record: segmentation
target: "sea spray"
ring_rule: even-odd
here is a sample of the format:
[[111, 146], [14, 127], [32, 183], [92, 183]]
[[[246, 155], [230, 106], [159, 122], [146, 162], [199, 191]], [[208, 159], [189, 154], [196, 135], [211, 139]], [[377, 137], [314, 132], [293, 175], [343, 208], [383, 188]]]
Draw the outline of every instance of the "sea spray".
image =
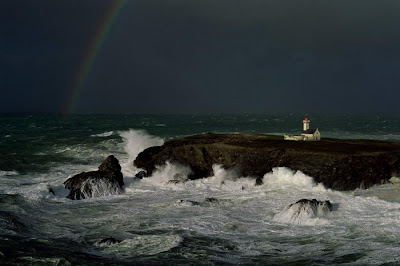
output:
[[240, 171], [239, 169], [234, 167], [226, 169], [222, 166], [224, 165], [217, 164], [215, 164], [212, 166], [213, 172], [213, 178], [218, 181], [223, 182], [226, 180], [236, 181], [239, 177], [240, 179]]
[[272, 169], [272, 172], [265, 174], [263, 178], [264, 185], [269, 189], [275, 189], [282, 190], [293, 189], [307, 191], [311, 190], [316, 191], [326, 191], [327, 189], [320, 183], [316, 184], [312, 177], [306, 175], [300, 171], [294, 171], [288, 168], [284, 167], [277, 167]]
[[155, 172], [154, 170], [153, 175], [149, 178], [143, 180], [149, 180], [150, 183], [157, 185], [161, 185], [181, 183], [187, 181], [189, 175], [192, 173], [191, 168], [177, 163], [172, 163], [167, 161], [165, 165], [159, 166], [157, 166]]
[[127, 161], [122, 164], [122, 170], [124, 175], [133, 176], [136, 174], [137, 170], [133, 165], [133, 162], [136, 158], [138, 154], [147, 148], [154, 146], [160, 146], [164, 144], [164, 140], [158, 137], [150, 135], [146, 131], [142, 130], [137, 130], [131, 129], [128, 131], [124, 131], [120, 132], [120, 136], [123, 138], [124, 144], [124, 149], [127, 153], [129, 157]]
[[224, 168], [224, 166], [219, 164], [214, 164], [212, 167], [213, 171], [213, 175], [202, 181], [203, 185], [205, 185], [209, 188], [215, 189], [230, 190], [241, 190], [248, 186], [248, 180], [244, 178], [240, 179], [241, 175], [239, 169], [235, 167], [228, 168]]

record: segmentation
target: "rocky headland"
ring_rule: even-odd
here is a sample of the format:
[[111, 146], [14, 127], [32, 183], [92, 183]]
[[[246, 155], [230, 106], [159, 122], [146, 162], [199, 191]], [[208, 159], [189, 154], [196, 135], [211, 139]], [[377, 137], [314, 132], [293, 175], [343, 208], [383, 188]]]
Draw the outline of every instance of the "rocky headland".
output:
[[286, 141], [280, 136], [249, 134], [218, 134], [209, 133], [187, 137], [179, 140], [172, 140], [167, 142], [162, 146], [151, 147], [140, 153], [134, 162], [135, 166], [146, 170], [149, 176], [155, 170], [157, 165], [164, 165], [167, 161], [188, 166], [193, 170], [188, 179], [197, 179], [207, 177], [213, 174], [212, 166], [217, 163], [227, 168], [235, 167], [240, 170], [242, 175], [255, 178], [255, 184], [261, 184], [263, 175], [271, 171], [275, 167], [287, 167], [293, 170], [299, 170], [314, 178], [315, 182], [322, 183], [327, 188], [338, 190], [353, 190], [357, 188], [367, 188], [377, 184], [384, 184], [393, 176], [398, 176], [400, 163], [400, 143], [369, 140], [357, 140], [325, 139], [310, 142], [300, 141]]

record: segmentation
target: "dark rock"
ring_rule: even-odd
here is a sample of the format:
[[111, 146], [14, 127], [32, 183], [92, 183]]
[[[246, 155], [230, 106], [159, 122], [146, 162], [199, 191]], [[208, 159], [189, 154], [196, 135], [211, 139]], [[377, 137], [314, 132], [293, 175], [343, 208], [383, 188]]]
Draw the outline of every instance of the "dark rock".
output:
[[176, 204], [178, 205], [185, 206], [193, 206], [210, 207], [214, 207], [222, 204], [226, 204], [230, 202], [229, 201], [222, 199], [222, 200], [215, 198], [209, 197], [211, 198], [205, 198], [204, 201], [198, 202], [199, 201], [185, 200], [177, 200]]
[[256, 179], [255, 186], [259, 186], [264, 184], [263, 179], [263, 177], [257, 177]]
[[48, 187], [48, 192], [54, 195], [55, 195], [55, 194], [54, 190], [50, 187]]
[[110, 193], [112, 194], [121, 190], [124, 184], [123, 180], [123, 176], [121, 172], [121, 167], [117, 159], [113, 155], [109, 155], [106, 159], [99, 167], [99, 171], [83, 172], [74, 176], [70, 178], [64, 182], [65, 188], [71, 190], [67, 198], [74, 199], [83, 199], [89, 197], [94, 197], [105, 194]]
[[140, 171], [134, 176], [139, 179], [144, 179], [142, 178], [147, 177], [147, 172], [145, 171]]
[[168, 161], [172, 163], [177, 163], [191, 167], [192, 173], [188, 179], [198, 179], [213, 175], [212, 164], [222, 164], [226, 169], [234, 167], [238, 168], [244, 176], [251, 176], [257, 179], [255, 184], [259, 184], [264, 174], [271, 172], [273, 167], [287, 167], [293, 170], [299, 170], [311, 177], [318, 183], [322, 183], [325, 187], [338, 190], [353, 190], [357, 188], [368, 188], [374, 185], [388, 182], [391, 177], [399, 175], [400, 155], [400, 143], [368, 140], [353, 140], [323, 139], [319, 141], [308, 142], [300, 141], [284, 141], [283, 137], [277, 136], [242, 134], [202, 134], [188, 137], [180, 140], [172, 140], [167, 142], [162, 146], [152, 147], [145, 150], [138, 155], [134, 162], [135, 166], [146, 170], [148, 175], [152, 174], [156, 165], [163, 165]]
[[112, 237], [108, 238], [106, 238], [98, 242], [97, 245], [101, 247], [106, 246], [108, 246], [122, 242], [121, 240], [116, 239]]
[[109, 155], [98, 168], [99, 171], [110, 172], [117, 173], [121, 172], [121, 167], [118, 160], [112, 155]]
[[179, 200], [176, 202], [178, 205], [191, 206], [199, 206], [200, 204], [199, 202], [190, 200]]
[[182, 182], [179, 180], [170, 180], [166, 183], [169, 184], [178, 184]]
[[[302, 199], [298, 201], [294, 204], [308, 205], [315, 209], [319, 209], [317, 208], [319, 207], [323, 209], [325, 209], [328, 211], [332, 211], [332, 205], [329, 200], [323, 201], [319, 201], [315, 199], [310, 200], [308, 199]], [[291, 206], [295, 205], [293, 204], [289, 205]]]
[[219, 203], [219, 199], [215, 198], [211, 198], [213, 197], [209, 198], [206, 198], [205, 201], [207, 203]]

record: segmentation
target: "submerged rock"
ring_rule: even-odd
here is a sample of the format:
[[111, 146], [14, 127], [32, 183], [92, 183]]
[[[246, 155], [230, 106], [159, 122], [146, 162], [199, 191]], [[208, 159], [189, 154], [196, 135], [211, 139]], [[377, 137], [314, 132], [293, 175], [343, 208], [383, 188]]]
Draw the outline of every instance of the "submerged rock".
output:
[[64, 182], [65, 188], [71, 190], [67, 198], [79, 200], [80, 199], [102, 196], [115, 194], [119, 194], [124, 184], [123, 180], [123, 176], [121, 171], [121, 167], [118, 160], [112, 155], [109, 155], [103, 163], [98, 167], [99, 171], [83, 172], [74, 176], [70, 178]]
[[181, 206], [199, 206], [200, 204], [200, 202], [189, 200], [177, 200], [176, 203], [176, 205]]
[[219, 199], [211, 197], [212, 198], [206, 198], [205, 201], [207, 203], [218, 203], [221, 201]]
[[264, 184], [263, 179], [262, 177], [257, 177], [259, 178], [256, 178], [255, 186], [260, 186]]
[[147, 177], [147, 172], [145, 171], [140, 171], [134, 176], [139, 179], [144, 179], [142, 178]]
[[304, 208], [309, 206], [314, 210], [317, 215], [320, 214], [324, 215], [329, 212], [332, 211], [332, 205], [329, 200], [321, 201], [319, 201], [315, 199], [310, 200], [308, 199], [302, 199], [293, 204], [289, 205], [289, 207], [296, 205], [300, 205], [299, 206]]
[[166, 183], [169, 184], [177, 184], [182, 183], [182, 181], [173, 179], [174, 180], [170, 180]]
[[135, 166], [146, 170], [149, 176], [159, 166], [164, 165], [168, 162], [181, 164], [190, 167], [192, 172], [187, 178], [192, 179], [206, 178], [213, 175], [213, 165], [218, 164], [228, 168], [236, 167], [243, 176], [255, 177], [257, 186], [262, 184], [262, 177], [276, 167], [287, 167], [293, 170], [300, 170], [305, 174], [314, 178], [314, 182], [321, 183], [327, 188], [338, 190], [353, 190], [357, 188], [368, 188], [374, 185], [385, 183], [393, 176], [397, 176], [400, 172], [400, 143], [368, 140], [353, 140], [323, 139], [319, 141], [308, 142], [300, 141], [284, 141], [283, 137], [277, 136], [242, 134], [213, 134], [209, 133], [187, 137], [183, 139], [167, 141], [163, 146], [152, 147], [145, 150], [138, 155], [134, 162]]
[[315, 218], [319, 218], [327, 216], [332, 210], [332, 205], [329, 200], [323, 201], [319, 201], [315, 199], [310, 200], [308, 199], [301, 199], [295, 203], [287, 206], [283, 211], [276, 215], [275, 214], [274, 220], [279, 222], [286, 223], [299, 224], [308, 225], [314, 223], [310, 223], [310, 219]]
[[187, 206], [185, 207], [191, 206], [195, 206], [208, 207], [217, 206], [223, 204], [223, 201], [225, 200], [220, 200], [216, 198], [211, 197], [209, 198], [205, 198], [205, 200], [201, 202], [190, 200], [178, 200], [176, 201], [176, 205], [181, 206]]
[[48, 187], [48, 192], [51, 194], [55, 195], [55, 194], [54, 190], [50, 187]]

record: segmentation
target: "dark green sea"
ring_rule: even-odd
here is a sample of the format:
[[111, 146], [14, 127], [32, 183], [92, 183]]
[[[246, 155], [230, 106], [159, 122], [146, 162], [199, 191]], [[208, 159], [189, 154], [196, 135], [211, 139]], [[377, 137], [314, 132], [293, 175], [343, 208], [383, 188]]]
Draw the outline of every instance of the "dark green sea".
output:
[[[184, 166], [171, 164], [159, 167], [152, 177], [138, 181], [133, 176], [139, 171], [132, 163], [138, 153], [147, 147], [159, 145], [168, 140], [201, 133], [260, 133], [281, 135], [301, 133], [304, 114], [193, 114], [189, 115], [0, 115], [0, 264], [25, 265], [173, 264], [279, 264], [304, 265], [347, 264], [368, 265], [400, 263], [400, 183], [395, 176], [392, 183], [363, 190], [340, 192], [325, 189], [322, 184], [316, 184], [311, 177], [287, 168], [277, 168], [264, 176], [264, 185], [255, 187], [252, 179], [238, 176], [216, 164], [213, 177], [177, 184], [168, 183], [175, 174], [187, 171]], [[322, 138], [368, 139], [400, 141], [400, 115], [388, 114], [309, 114], [312, 128], [319, 128]], [[83, 171], [96, 170], [99, 164], [110, 154], [115, 155], [121, 163], [125, 186], [122, 193], [75, 201], [64, 198], [69, 193], [63, 187], [63, 182], [68, 178]], [[295, 220], [276, 219], [285, 207], [302, 198], [313, 198], [332, 201], [337, 208], [325, 217], [305, 217]], [[99, 240], [112, 236], [123, 242], [106, 246], [99, 245]], [[219, 200], [214, 204], [191, 205], [191, 201], [202, 202], [211, 197]], [[55, 195], [48, 192], [50, 187], [55, 191]]]

